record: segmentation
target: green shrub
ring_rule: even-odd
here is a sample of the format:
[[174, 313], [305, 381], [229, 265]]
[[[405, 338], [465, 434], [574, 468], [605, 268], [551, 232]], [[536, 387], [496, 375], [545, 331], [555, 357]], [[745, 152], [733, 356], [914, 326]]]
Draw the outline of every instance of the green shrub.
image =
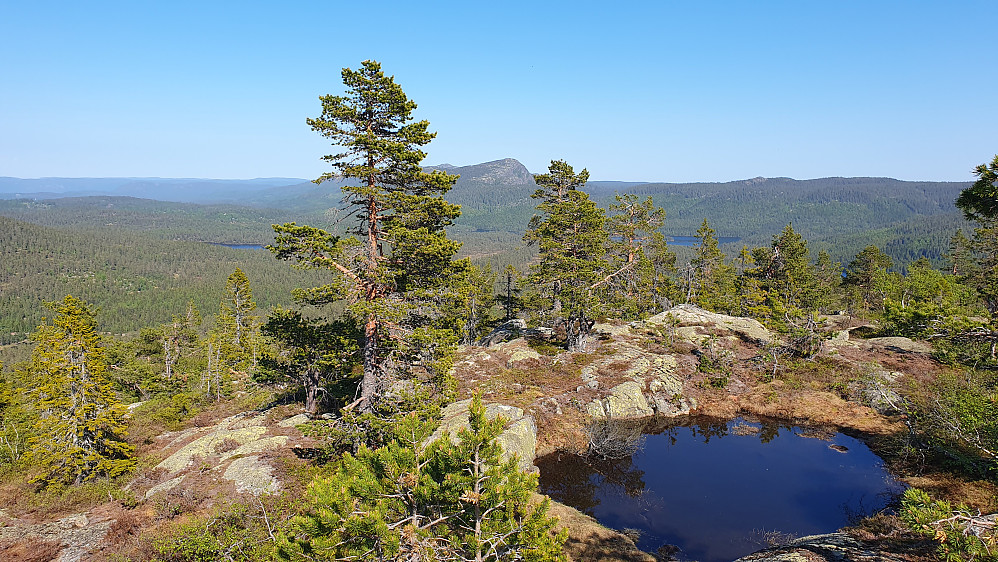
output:
[[998, 544], [998, 534], [995, 529], [995, 522], [982, 516], [961, 505], [954, 508], [949, 502], [932, 500], [926, 492], [915, 488], [907, 489], [902, 500], [901, 519], [912, 531], [931, 538], [939, 544], [937, 551], [939, 558], [948, 562], [972, 560], [981, 562], [998, 560], [995, 549]]

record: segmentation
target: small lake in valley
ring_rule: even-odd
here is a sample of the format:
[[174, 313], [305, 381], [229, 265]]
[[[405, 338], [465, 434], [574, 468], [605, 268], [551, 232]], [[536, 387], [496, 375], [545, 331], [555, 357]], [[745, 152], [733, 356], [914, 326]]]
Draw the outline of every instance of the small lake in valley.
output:
[[[701, 240], [698, 236], [666, 236], [668, 244], [679, 246], [690, 247], [698, 246]], [[718, 243], [721, 244], [726, 244], [738, 242], [741, 239], [738, 237], [717, 237]]]
[[230, 248], [244, 250], [261, 250], [265, 248], [265, 245], [257, 244], [240, 244], [218, 243], [212, 243], [214, 244], [224, 246]]
[[656, 435], [647, 435], [643, 447], [629, 458], [602, 460], [558, 452], [537, 459], [540, 470], [540, 491], [597, 519], [600, 523], [617, 530], [633, 529], [639, 532], [638, 547], [654, 554], [662, 545], [678, 545], [677, 559], [705, 562], [730, 561], [768, 546], [764, 540], [777, 534], [800, 536], [834, 531], [888, 506], [905, 489], [885, 469], [882, 461], [863, 442], [843, 434], [765, 421], [692, 418], [684, 425], [671, 427]]

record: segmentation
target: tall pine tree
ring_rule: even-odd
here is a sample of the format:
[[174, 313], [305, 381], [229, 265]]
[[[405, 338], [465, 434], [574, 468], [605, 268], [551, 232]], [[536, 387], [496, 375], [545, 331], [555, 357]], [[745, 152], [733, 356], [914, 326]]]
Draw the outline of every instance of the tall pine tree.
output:
[[605, 212], [592, 201], [586, 193], [577, 189], [585, 184], [589, 172], [585, 170], [576, 175], [572, 167], [563, 161], [552, 161], [548, 173], [534, 176], [540, 188], [532, 197], [542, 199], [537, 208], [542, 213], [533, 217], [524, 238], [529, 243], [536, 243], [539, 248], [539, 262], [531, 266], [530, 279], [541, 292], [546, 302], [546, 312], [556, 325], [564, 328], [566, 336], [566, 348], [571, 351], [585, 351], [594, 324], [606, 300], [606, 293], [613, 278], [607, 258], [609, 239], [605, 226]]
[[434, 138], [427, 121], [412, 121], [416, 104], [408, 99], [393, 77], [386, 76], [377, 61], [364, 61], [360, 70], [343, 69], [342, 76], [348, 94], [344, 96], [323, 95], [321, 116], [306, 120], [310, 127], [344, 151], [322, 157], [334, 168], [316, 180], [317, 184], [330, 179], [344, 180], [343, 190], [350, 237], [342, 240], [320, 229], [293, 224], [275, 225], [276, 241], [271, 248], [279, 258], [293, 260], [299, 267], [331, 269], [338, 277], [329, 285], [296, 291], [297, 298], [312, 305], [348, 298], [348, 309], [361, 326], [363, 373], [357, 404], [361, 412], [374, 412], [376, 399], [387, 390], [393, 379], [412, 375], [411, 366], [417, 364], [432, 377], [446, 377], [444, 366], [456, 335], [440, 325], [439, 298], [449, 279], [467, 266], [467, 262], [453, 260], [460, 244], [448, 239], [445, 230], [461, 212], [442, 198], [458, 177], [440, 171], [424, 172], [420, 165], [426, 154], [420, 149]]
[[658, 231], [664, 224], [665, 210], [655, 206], [650, 196], [641, 202], [635, 194], [617, 194], [609, 208], [612, 214], [607, 218], [607, 229], [611, 237], [610, 259], [619, 272], [614, 281], [613, 307], [622, 318], [633, 319], [647, 313], [655, 313], [666, 307], [676, 296], [672, 276], [675, 271], [676, 256], [668, 247], [665, 236]]

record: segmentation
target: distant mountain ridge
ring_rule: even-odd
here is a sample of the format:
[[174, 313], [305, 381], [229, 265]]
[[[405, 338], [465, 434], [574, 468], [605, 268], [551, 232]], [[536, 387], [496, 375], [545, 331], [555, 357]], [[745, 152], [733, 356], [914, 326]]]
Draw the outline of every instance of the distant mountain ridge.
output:
[[[739, 238], [738, 244], [764, 245], [789, 222], [817, 249], [828, 249], [834, 258], [848, 260], [867, 244], [877, 244], [901, 263], [925, 255], [939, 263], [956, 228], [971, 229], [954, 207], [955, 197], [972, 182], [903, 181], [890, 178], [836, 177], [803, 180], [758, 177], [726, 182], [683, 183], [591, 181], [585, 189], [604, 209], [614, 202], [614, 193], [632, 192], [642, 198], [650, 197], [667, 212], [663, 233], [669, 236], [691, 236], [706, 218], [719, 236]], [[151, 178], [44, 178], [33, 180], [0, 177], [0, 199], [12, 199], [17, 192], [24, 199], [51, 199], [87, 195], [133, 196], [182, 203], [241, 206], [246, 222], [235, 232], [226, 225], [227, 238], [248, 238], [250, 224], [285, 215], [311, 221], [336, 220], [337, 212], [322, 213], [342, 206], [341, 179], [317, 184], [293, 178], [265, 178], [250, 180], [223, 180]], [[507, 158], [466, 166], [439, 164], [425, 168], [461, 175], [446, 199], [462, 206], [462, 213], [452, 230], [458, 238], [476, 236], [482, 240], [519, 239], [536, 208], [536, 201], [530, 197], [537, 188], [532, 175], [517, 159]], [[41, 210], [21, 205], [2, 212], [24, 220], [41, 220]], [[137, 209], [129, 219], [141, 225], [144, 217]], [[189, 211], [176, 209], [177, 217], [192, 217]], [[224, 212], [216, 209], [207, 214], [224, 218]], [[47, 194], [28, 193], [28, 189], [45, 189]], [[81, 211], [80, 216], [97, 214], [97, 210]], [[66, 208], [58, 216], [72, 216]]]
[[534, 184], [533, 176], [522, 163], [512, 157], [468, 166], [454, 166], [447, 164], [426, 167], [427, 171], [438, 169], [453, 174], [459, 174], [461, 177], [459, 181], [493, 185], [525, 185]]
[[248, 192], [256, 192], [278, 187], [300, 184], [308, 180], [293, 178], [226, 179], [133, 177], [117, 178], [69, 178], [53, 177], [26, 179], [10, 177], [0, 177], [0, 198], [28, 197], [38, 199], [91, 196], [126, 196], [177, 202], [208, 203], [237, 201]]

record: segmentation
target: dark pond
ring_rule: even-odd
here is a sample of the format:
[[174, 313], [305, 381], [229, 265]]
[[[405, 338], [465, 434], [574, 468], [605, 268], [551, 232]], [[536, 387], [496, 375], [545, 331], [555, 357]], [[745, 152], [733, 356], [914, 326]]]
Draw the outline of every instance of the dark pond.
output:
[[679, 546], [679, 560], [730, 561], [765, 547], [765, 535], [774, 531], [795, 536], [831, 532], [885, 507], [904, 490], [884, 469], [882, 461], [860, 441], [842, 434], [777, 424], [773, 422], [727, 421], [698, 418], [684, 426], [672, 427], [659, 434], [647, 436], [643, 448], [630, 458], [595, 461], [559, 452], [538, 459], [541, 492], [596, 518], [604, 525], [618, 530], [639, 529], [638, 547], [653, 553], [663, 545]]

